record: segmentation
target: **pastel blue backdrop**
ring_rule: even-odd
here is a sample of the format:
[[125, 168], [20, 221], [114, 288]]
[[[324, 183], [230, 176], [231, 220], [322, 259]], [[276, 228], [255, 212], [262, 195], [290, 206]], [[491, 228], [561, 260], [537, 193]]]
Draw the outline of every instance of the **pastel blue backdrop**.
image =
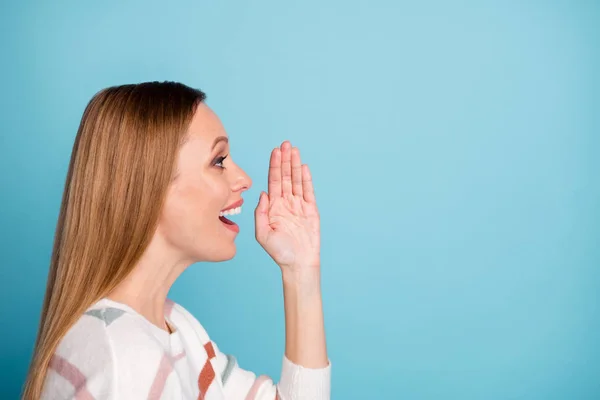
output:
[[209, 105], [220, 115], [232, 140], [232, 154], [254, 179], [242, 216], [237, 258], [224, 264], [194, 265], [174, 285], [170, 297], [192, 310], [224, 351], [235, 354], [243, 367], [278, 378], [284, 346], [282, 295], [279, 271], [253, 238], [253, 208], [266, 183], [269, 151], [286, 138], [299, 146], [313, 172], [322, 220], [322, 272], [329, 355], [333, 364], [333, 399], [600, 399], [600, 160], [600, 3], [592, 1], [301, 1], [71, 1], [56, 2], [12, 1], [0, 5], [1, 46], [0, 243], [2, 247], [0, 399], [16, 398], [23, 383], [36, 332], [57, 215], [74, 136], [85, 105], [92, 95], [105, 86], [150, 80], [178, 80], [206, 91]]

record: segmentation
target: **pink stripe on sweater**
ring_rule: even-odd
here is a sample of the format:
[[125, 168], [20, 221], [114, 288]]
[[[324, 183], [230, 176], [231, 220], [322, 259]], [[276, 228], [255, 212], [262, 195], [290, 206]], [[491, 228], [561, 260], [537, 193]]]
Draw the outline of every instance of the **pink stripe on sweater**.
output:
[[186, 354], [185, 350], [180, 353], [174, 356], [173, 359], [174, 362], [178, 361], [186, 356]]
[[258, 391], [264, 382], [270, 379], [271, 378], [265, 375], [261, 375], [261, 376], [257, 378], [252, 386], [245, 399], [246, 400], [255, 400], [256, 395]]
[[76, 366], [72, 364], [66, 359], [56, 354], [54, 354], [51, 359], [49, 367], [54, 370], [60, 375], [72, 384], [75, 389], [75, 399], [80, 400], [93, 400], [94, 398], [89, 392], [86, 387], [86, 377]]
[[167, 355], [165, 353], [160, 362], [158, 370], [156, 374], [148, 396], [148, 400], [159, 400], [164, 390], [168, 376], [172, 371], [172, 366]]

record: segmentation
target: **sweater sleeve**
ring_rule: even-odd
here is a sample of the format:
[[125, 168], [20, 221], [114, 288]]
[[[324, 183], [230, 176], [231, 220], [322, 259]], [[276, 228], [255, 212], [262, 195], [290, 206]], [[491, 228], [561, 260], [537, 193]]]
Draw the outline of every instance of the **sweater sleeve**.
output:
[[281, 377], [279, 382], [275, 383], [268, 375], [257, 375], [240, 367], [235, 356], [221, 352], [216, 344], [211, 341], [216, 357], [217, 375], [221, 381], [224, 393], [228, 399], [237, 400], [251, 399], [256, 400], [329, 400], [330, 394], [331, 362], [327, 367], [319, 369], [306, 368], [294, 363], [284, 356], [282, 362]]

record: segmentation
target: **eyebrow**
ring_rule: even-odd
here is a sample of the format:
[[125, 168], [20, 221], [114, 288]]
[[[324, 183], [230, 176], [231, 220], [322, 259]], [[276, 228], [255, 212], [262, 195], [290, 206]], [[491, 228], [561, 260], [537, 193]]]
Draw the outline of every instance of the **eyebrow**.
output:
[[213, 143], [212, 149], [214, 149], [219, 142], [223, 141], [227, 143], [228, 143], [228, 138], [225, 136], [218, 136]]

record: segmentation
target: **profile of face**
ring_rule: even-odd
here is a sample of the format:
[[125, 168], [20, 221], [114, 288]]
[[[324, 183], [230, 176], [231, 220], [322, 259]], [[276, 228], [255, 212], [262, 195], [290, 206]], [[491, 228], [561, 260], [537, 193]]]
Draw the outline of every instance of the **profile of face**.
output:
[[231, 259], [236, 251], [234, 240], [240, 228], [226, 217], [241, 212], [242, 193], [251, 187], [252, 182], [248, 175], [234, 162], [229, 152], [228, 138], [220, 119], [203, 101], [198, 106], [188, 129], [188, 140], [181, 146], [176, 164], [177, 174], [169, 188], [157, 231], [167, 245], [183, 259], [191, 262], [206, 261], [215, 262]]

